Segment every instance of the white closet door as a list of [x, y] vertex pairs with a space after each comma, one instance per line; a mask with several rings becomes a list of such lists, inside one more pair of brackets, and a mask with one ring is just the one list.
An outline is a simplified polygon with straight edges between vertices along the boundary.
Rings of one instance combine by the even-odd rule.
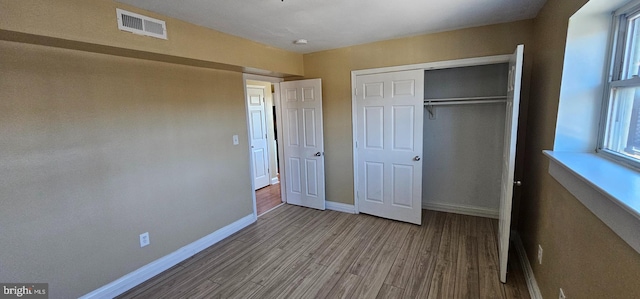
[[508, 94], [506, 106], [503, 158], [502, 173], [502, 183], [500, 203], [499, 232], [499, 249], [500, 271], [500, 278], [501, 282], [506, 283], [507, 266], [508, 258], [511, 220], [512, 202], [514, 182], [514, 175], [517, 134], [519, 110], [524, 46], [519, 45], [510, 60], [509, 65], [509, 71]]
[[292, 81], [280, 83], [281, 94], [282, 120], [283, 128], [282, 132], [284, 157], [286, 198], [288, 203], [323, 210], [325, 209], [325, 183], [324, 158], [322, 100], [321, 79], [311, 79], [309, 80]]
[[251, 152], [253, 159], [253, 173], [254, 187], [256, 190], [264, 187], [270, 184], [269, 171], [269, 160], [267, 140], [266, 120], [264, 94], [264, 89], [260, 88], [247, 88], [247, 98], [249, 110], [250, 142]]
[[356, 76], [357, 137], [357, 185], [358, 207], [360, 212], [421, 225], [421, 202], [423, 118], [424, 70], [405, 71]]

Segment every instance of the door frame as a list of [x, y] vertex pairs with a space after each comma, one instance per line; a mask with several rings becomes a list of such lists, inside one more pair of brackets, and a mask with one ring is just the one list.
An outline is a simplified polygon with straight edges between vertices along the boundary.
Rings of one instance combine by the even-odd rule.
[[461, 59], [433, 62], [397, 66], [378, 68], [367, 69], [351, 71], [352, 106], [352, 142], [353, 164], [353, 178], [354, 186], [353, 190], [355, 213], [359, 214], [358, 181], [358, 168], [357, 166], [358, 156], [356, 144], [357, 140], [357, 121], [356, 88], [356, 82], [357, 76], [393, 72], [415, 70], [431, 70], [448, 68], [465, 67], [491, 64], [508, 63], [512, 54], [499, 55]]
[[[247, 99], [247, 89], [248, 85], [247, 80], [252, 80], [272, 83], [274, 87], [273, 101], [276, 111], [276, 128], [277, 132], [282, 132], [281, 104], [280, 99], [280, 88], [279, 83], [284, 82], [283, 78], [272, 77], [245, 73], [243, 73], [243, 92], [244, 96], [243, 100], [245, 104], [245, 111], [247, 134], [247, 150], [250, 150], [250, 140], [249, 107]], [[278, 162], [280, 178], [280, 189], [282, 202], [286, 203], [285, 184], [285, 179], [286, 175], [282, 157], [284, 155], [282, 146], [278, 146]], [[253, 158], [251, 154], [249, 156], [249, 171], [251, 179], [252, 200], [254, 220], [258, 218], [257, 211], [256, 194], [254, 181], [252, 176], [254, 171], [253, 166]]]

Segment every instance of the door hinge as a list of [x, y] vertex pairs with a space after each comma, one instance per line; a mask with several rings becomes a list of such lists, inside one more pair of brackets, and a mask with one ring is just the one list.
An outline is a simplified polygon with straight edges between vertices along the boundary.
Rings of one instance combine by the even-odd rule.
[[358, 148], [358, 143], [356, 140], [355, 145], [355, 147]]
[[358, 93], [358, 88], [354, 88], [354, 93], [357, 97]]

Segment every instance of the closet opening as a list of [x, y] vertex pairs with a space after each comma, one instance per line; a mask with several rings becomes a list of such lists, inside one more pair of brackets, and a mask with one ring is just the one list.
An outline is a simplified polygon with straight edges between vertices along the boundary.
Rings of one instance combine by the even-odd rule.
[[505, 282], [511, 226], [511, 217], [514, 186], [522, 185], [514, 177], [524, 46], [519, 44], [512, 54], [481, 57], [352, 71], [354, 185], [355, 211], [420, 225], [420, 209], [425, 209], [498, 219], [498, 246], [501, 282]]
[[423, 164], [422, 171], [422, 206], [427, 209], [458, 213], [483, 217], [495, 218], [499, 217], [503, 151], [504, 143], [505, 117], [509, 63], [494, 64], [431, 70], [426, 70], [424, 76]]

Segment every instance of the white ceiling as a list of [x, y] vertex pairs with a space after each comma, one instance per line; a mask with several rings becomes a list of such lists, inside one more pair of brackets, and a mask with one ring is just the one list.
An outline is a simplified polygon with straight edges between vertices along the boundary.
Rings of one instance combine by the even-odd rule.
[[[535, 17], [546, 0], [294, 0], [183, 0], [179, 1], [159, 0], [116, 0], [144, 9], [237, 36], [245, 38], [275, 47], [301, 53], [306, 53], [401, 37], [528, 19]], [[295, 39], [307, 39], [310, 43], [301, 46], [292, 44]], [[171, 28], [168, 28], [168, 34], [171, 39]]]

